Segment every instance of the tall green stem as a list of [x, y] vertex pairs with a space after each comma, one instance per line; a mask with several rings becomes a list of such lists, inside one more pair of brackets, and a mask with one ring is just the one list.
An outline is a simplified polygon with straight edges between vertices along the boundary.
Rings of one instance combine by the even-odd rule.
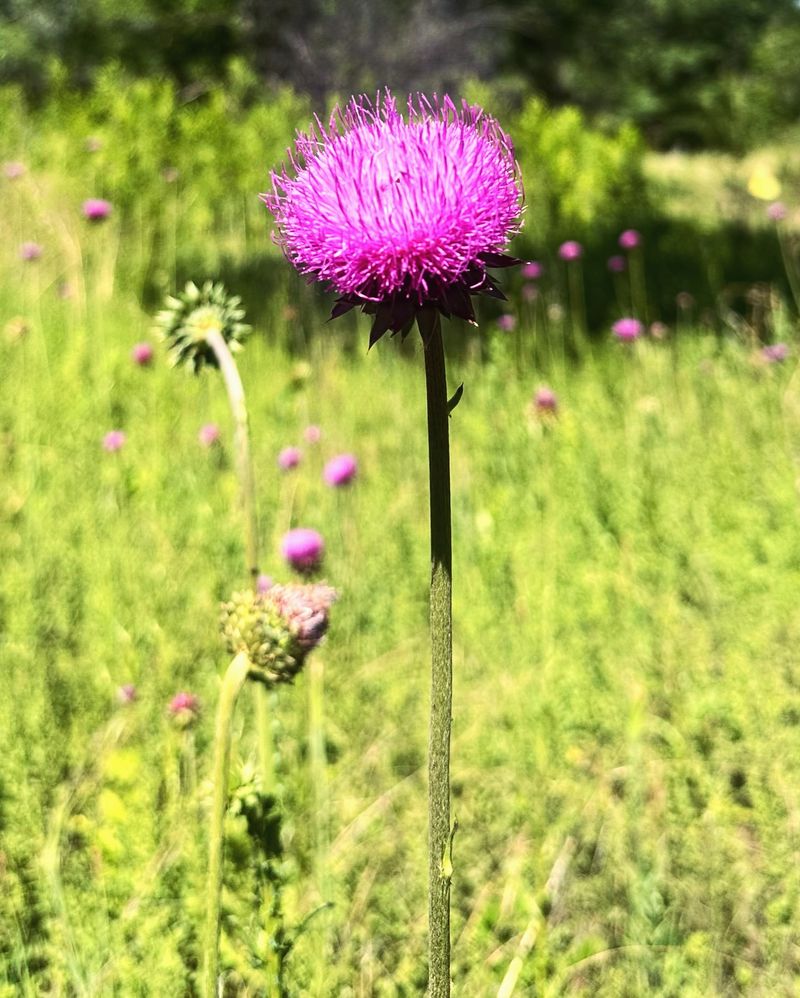
[[429, 462], [431, 550], [430, 622], [432, 658], [429, 751], [429, 998], [447, 998], [450, 993], [450, 884], [452, 872], [450, 849], [450, 794], [449, 777], [452, 700], [452, 554], [451, 531], [448, 404], [444, 354], [439, 313], [422, 314], [419, 322], [425, 345]]
[[215, 737], [213, 783], [213, 801], [209, 839], [209, 863], [207, 885], [205, 934], [203, 942], [204, 960], [204, 977], [202, 995], [206, 998], [217, 998], [218, 958], [218, 949], [220, 926], [220, 907], [223, 871], [224, 818], [227, 805], [228, 773], [230, 758], [232, 721], [236, 700], [246, 680], [251, 665], [245, 652], [240, 652], [232, 661], [223, 678], [217, 711]]

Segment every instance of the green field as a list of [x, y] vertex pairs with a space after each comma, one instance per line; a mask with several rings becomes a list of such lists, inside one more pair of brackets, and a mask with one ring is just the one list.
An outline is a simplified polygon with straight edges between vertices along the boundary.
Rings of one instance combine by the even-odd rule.
[[[746, 341], [684, 329], [628, 348], [603, 336], [566, 363], [560, 335], [524, 324], [510, 337], [487, 322], [478, 336], [456, 323], [446, 328], [451, 388], [465, 382], [464, 399], [452, 415], [455, 621], [453, 976], [458, 996], [495, 996], [527, 929], [529, 943], [515, 995], [791, 995], [800, 972], [800, 603], [800, 389], [795, 360], [768, 366]], [[226, 399], [215, 371], [193, 378], [168, 368], [160, 346], [150, 369], [131, 363], [131, 346], [152, 336], [151, 319], [126, 293], [108, 297], [94, 284], [66, 299], [7, 251], [0, 317], [25, 317], [27, 334], [12, 322], [0, 344], [0, 666], [4, 678], [0, 730], [0, 995], [192, 996], [197, 982], [214, 709], [226, 658], [217, 627], [219, 601], [243, 583], [242, 529]], [[326, 539], [325, 576], [341, 593], [310, 692], [308, 672], [272, 698], [282, 855], [266, 857], [283, 885], [283, 930], [290, 932], [325, 901], [285, 960], [286, 995], [420, 996], [425, 985], [428, 526], [424, 380], [418, 346], [384, 340], [367, 355], [367, 320], [322, 326], [289, 354], [292, 302], [276, 293], [239, 361], [250, 402], [265, 572], [286, 579], [277, 542], [289, 525], [314, 526]], [[264, 995], [272, 945], [257, 886], [265, 868], [252, 780], [256, 743], [249, 695], [237, 713], [222, 953], [231, 995]], [[358, 455], [360, 475], [349, 489], [332, 490], [321, 482], [323, 460], [344, 450]], [[198, 694], [203, 714], [189, 734], [174, 729], [166, 705], [178, 689]], [[545, 382], [559, 394], [558, 418], [543, 421], [530, 413], [532, 391]], [[297, 470], [279, 472], [276, 453], [291, 443], [305, 452]], [[202, 448], [197, 429], [214, 420], [223, 429], [223, 447]], [[128, 437], [119, 454], [103, 451], [102, 435], [119, 427]], [[134, 682], [138, 701], [119, 705], [117, 688]], [[303, 443], [303, 429], [312, 422], [323, 429], [319, 444]]]

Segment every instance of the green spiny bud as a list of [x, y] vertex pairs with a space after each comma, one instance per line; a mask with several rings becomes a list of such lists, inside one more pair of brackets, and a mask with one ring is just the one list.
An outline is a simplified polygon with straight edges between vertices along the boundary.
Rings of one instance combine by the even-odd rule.
[[245, 315], [239, 296], [230, 296], [222, 284], [208, 281], [200, 288], [192, 282], [188, 282], [183, 292], [176, 296], [168, 296], [165, 307], [156, 317], [156, 330], [167, 345], [172, 366], [187, 365], [196, 373], [206, 364], [214, 367], [218, 366], [216, 356], [208, 341], [209, 334], [213, 331], [220, 334], [232, 352], [238, 351], [251, 332], [251, 327], [243, 322]]

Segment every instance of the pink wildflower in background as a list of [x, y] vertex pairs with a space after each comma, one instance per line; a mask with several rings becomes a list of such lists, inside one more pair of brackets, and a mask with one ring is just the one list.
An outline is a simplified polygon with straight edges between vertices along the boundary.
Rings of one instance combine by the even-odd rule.
[[642, 239], [641, 235], [636, 229], [630, 229], [622, 232], [619, 238], [618, 243], [623, 249], [630, 250], [640, 246]]
[[137, 699], [137, 691], [134, 684], [128, 683], [119, 687], [117, 691], [117, 697], [120, 703], [125, 704], [129, 704], [133, 702]]
[[323, 473], [324, 480], [329, 485], [335, 487], [347, 485], [355, 478], [358, 468], [357, 460], [353, 454], [345, 453], [332, 458], [325, 466]]
[[314, 570], [320, 565], [324, 552], [324, 543], [322, 537], [317, 531], [307, 528], [296, 528], [286, 533], [281, 543], [281, 553], [286, 560], [296, 571], [309, 572]]
[[539, 294], [539, 288], [533, 283], [527, 283], [523, 285], [522, 292], [522, 296], [525, 301], [530, 303], [536, 300]]
[[183, 728], [191, 726], [199, 718], [200, 708], [199, 698], [191, 692], [181, 691], [172, 698], [168, 706], [168, 712], [178, 727]]
[[582, 255], [583, 249], [580, 243], [573, 240], [563, 242], [559, 248], [558, 253], [561, 259], [568, 262], [578, 260]]
[[148, 366], [152, 363], [154, 356], [154, 351], [152, 345], [146, 342], [136, 343], [131, 352], [131, 357], [134, 363], [140, 366]]
[[20, 247], [19, 255], [22, 260], [27, 261], [36, 261], [41, 257], [43, 250], [42, 246], [35, 242], [25, 242]]
[[258, 575], [256, 583], [256, 591], [262, 595], [272, 588], [274, 584], [272, 577], [262, 573]]
[[776, 222], [784, 220], [788, 214], [785, 205], [781, 202], [774, 202], [767, 207], [767, 215], [769, 219]]
[[85, 150], [90, 153], [95, 153], [99, 151], [103, 148], [103, 143], [101, 139], [95, 136], [89, 136], [85, 141]]
[[304, 439], [311, 444], [315, 444], [319, 442], [322, 435], [320, 427], [315, 425], [309, 425], [304, 432]]
[[514, 330], [516, 326], [516, 318], [510, 314], [504, 314], [497, 318], [497, 325], [500, 330], [506, 332], [510, 332]]
[[769, 363], [781, 363], [788, 359], [790, 352], [788, 344], [782, 343], [771, 344], [762, 348], [760, 352], [762, 359]]
[[408, 99], [405, 118], [388, 90], [373, 103], [363, 95], [334, 111], [327, 125], [318, 122], [310, 134], [298, 137], [290, 168], [271, 175], [272, 191], [262, 197], [275, 219], [279, 244], [298, 271], [330, 285], [340, 295], [331, 314], [334, 318], [357, 306], [374, 317], [369, 343], [373, 343], [389, 330], [407, 335], [418, 312], [427, 307], [474, 322], [473, 295], [503, 296], [488, 273], [489, 268], [508, 266], [519, 262], [503, 254], [509, 239], [519, 230], [522, 190], [511, 140], [492, 117], [463, 101], [459, 107], [448, 96], [431, 100], [420, 94]]
[[9, 180], [15, 180], [21, 178], [26, 172], [26, 168], [23, 163], [15, 161], [4, 163], [3, 170], [4, 176]]
[[109, 201], [102, 199], [93, 198], [84, 201], [82, 208], [84, 216], [88, 221], [97, 222], [107, 219], [110, 215], [113, 207]]
[[220, 427], [213, 423], [202, 425], [198, 433], [198, 440], [204, 446], [209, 448], [219, 443], [221, 436]]
[[329, 626], [329, 609], [337, 597], [336, 591], [329, 586], [320, 583], [305, 585], [274, 585], [269, 592], [269, 602], [275, 607], [286, 622], [301, 652], [307, 653], [319, 645]]
[[126, 434], [120, 430], [112, 430], [105, 434], [103, 441], [103, 446], [104, 450], [110, 453], [115, 453], [121, 450], [126, 442]]
[[534, 261], [530, 261], [523, 264], [521, 268], [521, 275], [527, 280], [535, 280], [541, 277], [543, 270], [543, 266], [538, 262]]
[[608, 270], [613, 273], [623, 273], [627, 268], [627, 262], [624, 256], [618, 255], [613, 255], [608, 259], [607, 264]]
[[558, 407], [558, 401], [555, 392], [550, 388], [545, 385], [537, 389], [534, 398], [534, 405], [538, 413], [556, 414]]
[[280, 451], [277, 461], [279, 467], [283, 470], [289, 470], [299, 466], [302, 454], [298, 448], [290, 446]]
[[638, 319], [627, 317], [617, 320], [612, 326], [612, 330], [615, 336], [620, 340], [626, 342], [631, 342], [636, 340], [643, 334], [643, 325]]

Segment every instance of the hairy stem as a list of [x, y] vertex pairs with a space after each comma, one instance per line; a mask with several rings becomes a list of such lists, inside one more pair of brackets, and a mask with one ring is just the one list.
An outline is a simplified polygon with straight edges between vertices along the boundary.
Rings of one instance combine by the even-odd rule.
[[220, 908], [223, 871], [224, 819], [227, 805], [228, 773], [230, 759], [232, 719], [237, 698], [246, 680], [251, 665], [245, 652], [240, 652], [232, 661], [223, 678], [217, 711], [214, 748], [213, 797], [209, 838], [209, 861], [206, 891], [206, 919], [203, 943], [204, 978], [202, 994], [206, 998], [217, 998], [218, 961], [218, 950], [220, 926]]
[[439, 313], [420, 317], [420, 327], [425, 344], [430, 495], [431, 558], [430, 621], [432, 659], [429, 745], [429, 998], [447, 998], [450, 993], [450, 885], [452, 870], [450, 851], [450, 795], [449, 776], [452, 697], [452, 575], [448, 403], [444, 354]]

